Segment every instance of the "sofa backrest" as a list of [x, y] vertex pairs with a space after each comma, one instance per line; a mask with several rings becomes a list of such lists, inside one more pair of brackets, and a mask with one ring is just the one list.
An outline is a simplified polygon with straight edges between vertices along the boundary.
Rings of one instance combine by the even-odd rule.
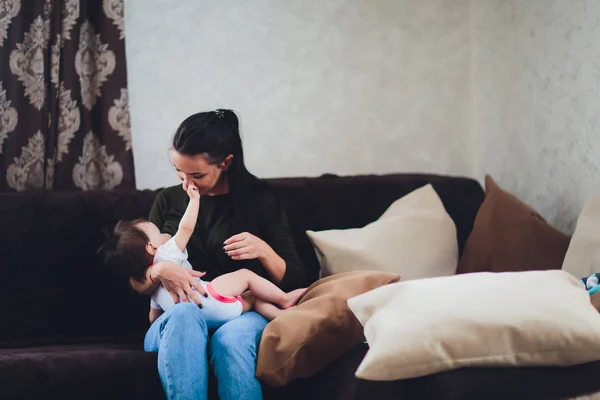
[[459, 253], [461, 254], [468, 236], [472, 228], [475, 216], [484, 198], [483, 190], [478, 182], [468, 178], [421, 174], [394, 174], [392, 175], [370, 175], [343, 177], [328, 174], [318, 178], [290, 178], [269, 180], [272, 186], [278, 194], [286, 209], [297, 248], [304, 262], [311, 281], [317, 280], [320, 268], [314, 250], [305, 232], [308, 229], [317, 231], [321, 230], [357, 228], [362, 227], [378, 219], [393, 202], [414, 190], [430, 183], [439, 195], [447, 211], [456, 224]]
[[115, 336], [135, 331], [146, 323], [147, 317], [142, 310], [147, 306], [148, 300], [132, 292], [125, 281], [108, 278], [96, 251], [104, 239], [103, 232], [104, 227], [119, 220], [146, 216], [156, 193], [149, 191], [120, 192], [99, 191], [95, 192], [83, 192], [13, 193], [0, 195], [0, 302], [2, 306], [3, 322], [0, 331], [0, 342], [17, 341], [52, 337], [68, 340], [85, 336]]
[[[102, 230], [120, 220], [147, 216], [157, 191], [146, 190], [126, 192], [107, 191], [79, 192], [18, 193], [0, 194], [0, 304], [4, 307], [0, 340], [6, 345], [46, 338], [69, 340], [85, 337], [112, 337], [143, 332], [147, 327], [148, 298], [132, 293], [127, 283], [107, 274], [95, 252], [103, 240]], [[306, 229], [317, 230], [362, 227], [378, 218], [393, 201], [428, 183], [433, 185], [457, 227], [459, 251], [463, 248], [484, 195], [478, 182], [467, 178], [414, 174], [344, 177], [329, 175], [318, 178], [292, 178], [268, 180], [284, 205], [299, 253], [305, 264], [311, 282], [318, 278], [319, 266], [313, 249], [305, 233]]]

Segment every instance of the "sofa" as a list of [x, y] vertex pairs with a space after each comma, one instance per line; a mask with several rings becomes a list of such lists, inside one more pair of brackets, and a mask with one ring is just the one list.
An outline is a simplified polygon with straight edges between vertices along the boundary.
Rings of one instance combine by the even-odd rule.
[[[156, 367], [156, 354], [145, 353], [142, 348], [143, 335], [148, 327], [148, 299], [133, 292], [127, 283], [110, 274], [95, 253], [103, 238], [103, 230], [119, 220], [147, 216], [157, 191], [36, 192], [0, 194], [0, 296], [3, 312], [0, 333], [0, 399], [164, 399]], [[358, 379], [353, 375], [369, 347], [363, 342], [311, 378], [298, 380], [282, 388], [263, 386], [265, 399], [473, 399], [563, 399], [600, 390], [600, 362], [565, 368], [476, 368], [455, 370], [419, 378], [390, 382], [371, 382]], [[397, 174], [393, 175], [343, 177], [328, 175], [316, 178], [293, 178], [268, 180], [285, 206], [298, 251], [306, 266], [308, 279], [313, 282], [319, 279], [319, 263], [305, 231], [361, 227], [377, 219], [393, 201], [430, 182], [439, 195], [446, 210], [455, 222], [460, 256], [470, 234], [477, 212], [484, 198], [484, 191], [478, 182], [469, 178], [419, 174]], [[210, 398], [217, 399], [214, 379], [209, 388]]]

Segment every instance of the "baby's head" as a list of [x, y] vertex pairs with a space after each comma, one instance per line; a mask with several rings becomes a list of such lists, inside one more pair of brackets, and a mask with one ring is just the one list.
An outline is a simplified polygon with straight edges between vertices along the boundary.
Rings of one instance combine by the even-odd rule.
[[139, 281], [145, 281], [145, 272], [150, 265], [152, 265], [155, 253], [157, 248], [165, 243], [169, 240], [169, 236], [162, 234], [156, 225], [144, 219], [137, 219], [132, 221], [121, 221], [117, 223], [112, 232], [112, 234], [98, 251], [102, 254], [106, 265], [117, 268], [118, 272]]

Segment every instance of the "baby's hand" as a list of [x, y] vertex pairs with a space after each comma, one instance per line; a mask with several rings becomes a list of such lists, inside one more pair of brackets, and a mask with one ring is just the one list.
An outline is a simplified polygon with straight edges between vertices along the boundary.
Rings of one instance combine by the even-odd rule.
[[197, 187], [193, 184], [189, 184], [186, 191], [190, 199], [199, 199], [200, 197], [200, 195]]

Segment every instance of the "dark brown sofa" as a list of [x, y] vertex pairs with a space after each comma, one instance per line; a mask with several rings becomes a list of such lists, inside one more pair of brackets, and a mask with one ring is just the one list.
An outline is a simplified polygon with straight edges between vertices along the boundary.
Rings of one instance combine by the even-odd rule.
[[[145, 399], [164, 398], [156, 370], [156, 355], [142, 352], [142, 339], [147, 326], [148, 299], [132, 292], [126, 283], [109, 275], [94, 254], [102, 239], [102, 229], [120, 219], [147, 216], [156, 191], [134, 191], [130, 192], [89, 192], [17, 193], [0, 195], [0, 303], [3, 308], [0, 329], [0, 399]], [[297, 381], [284, 388], [264, 388], [265, 398], [270, 399], [505, 399], [559, 399], [600, 390], [600, 362], [569, 368], [522, 368], [464, 369], [411, 380], [381, 383], [361, 381], [353, 376], [368, 346], [361, 344], [311, 379]], [[298, 250], [305, 263], [310, 281], [317, 280], [319, 267], [312, 247], [305, 234], [305, 230], [360, 227], [376, 219], [394, 200], [427, 183], [432, 183], [457, 226], [458, 244], [462, 251], [484, 194], [479, 182], [469, 179], [440, 176], [404, 175], [279, 179], [270, 181], [286, 207]], [[212, 384], [211, 395], [215, 399], [215, 388]]]

